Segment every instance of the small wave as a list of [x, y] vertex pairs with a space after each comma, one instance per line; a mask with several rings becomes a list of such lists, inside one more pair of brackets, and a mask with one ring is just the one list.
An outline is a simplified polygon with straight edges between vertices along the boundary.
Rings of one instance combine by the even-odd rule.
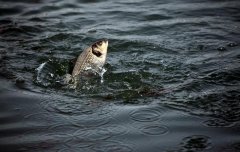
[[4, 8], [0, 8], [0, 16], [4, 16], [9, 15], [18, 14], [22, 12], [22, 8], [19, 6], [14, 6], [16, 7]]

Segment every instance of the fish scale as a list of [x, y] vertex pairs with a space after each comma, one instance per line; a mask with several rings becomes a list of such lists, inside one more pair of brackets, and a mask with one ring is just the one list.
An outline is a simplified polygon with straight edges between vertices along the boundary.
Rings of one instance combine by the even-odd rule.
[[[96, 42], [82, 52], [79, 56], [77, 60], [74, 68], [72, 72], [72, 76], [74, 77], [81, 74], [85, 69], [86, 71], [88, 67], [92, 68], [93, 70], [97, 70], [102, 68], [105, 62], [107, 50], [108, 45], [108, 41], [106, 40], [103, 40]], [[99, 54], [94, 54], [93, 51], [94, 48], [94, 52], [96, 52]], [[101, 54], [100, 55], [100, 56], [97, 55]]]

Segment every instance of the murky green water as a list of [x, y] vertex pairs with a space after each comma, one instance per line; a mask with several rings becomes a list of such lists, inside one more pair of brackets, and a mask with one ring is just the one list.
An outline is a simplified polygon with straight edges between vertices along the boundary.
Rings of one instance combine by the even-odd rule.
[[[186, 0], [176, 1], [166, 0], [162, 1], [146, 0], [98, 1], [74, 0], [66, 1], [42, 0], [28, 1], [16, 0], [6, 1], [0, 0], [0, 76], [0, 106], [0, 149], [6, 151], [101, 151], [105, 152], [110, 151], [128, 152], [132, 151], [143, 152], [148, 151], [179, 152], [201, 151], [231, 152], [240, 151], [239, 123], [240, 119], [240, 21], [240, 2], [236, 0], [225, 1], [207, 0], [190, 1]], [[69, 69], [69, 61], [79, 55], [81, 51], [97, 40], [106, 37], [109, 41], [107, 61], [102, 83], [100, 77], [92, 78], [76, 89], [70, 89], [62, 86], [59, 82]], [[42, 70], [36, 70], [44, 64]]]

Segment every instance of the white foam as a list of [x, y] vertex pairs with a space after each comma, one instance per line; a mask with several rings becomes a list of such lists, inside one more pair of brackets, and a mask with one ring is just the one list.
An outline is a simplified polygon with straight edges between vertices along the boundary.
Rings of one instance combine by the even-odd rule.
[[39, 76], [43, 68], [46, 64], [48, 62], [45, 62], [41, 64], [40, 65], [37, 69], [36, 67], [37, 73], [37, 81], [41, 81]]

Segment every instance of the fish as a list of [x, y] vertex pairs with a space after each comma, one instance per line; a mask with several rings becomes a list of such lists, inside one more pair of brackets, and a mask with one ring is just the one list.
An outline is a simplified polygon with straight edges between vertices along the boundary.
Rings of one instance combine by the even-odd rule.
[[75, 88], [82, 82], [86, 80], [92, 76], [99, 73], [100, 77], [104, 71], [103, 67], [106, 61], [107, 52], [108, 46], [108, 41], [107, 39], [103, 39], [94, 43], [88, 47], [76, 58], [72, 59], [69, 63], [69, 69], [68, 73], [64, 76], [62, 84], [67, 85], [71, 88]]
[[84, 50], [78, 57], [76, 61], [71, 75], [73, 79], [74, 78], [77, 77], [81, 75], [86, 71], [90, 69], [93, 71], [97, 72], [97, 73], [101, 71], [106, 61], [107, 52], [108, 46], [108, 41], [107, 39], [103, 39], [94, 43]]

